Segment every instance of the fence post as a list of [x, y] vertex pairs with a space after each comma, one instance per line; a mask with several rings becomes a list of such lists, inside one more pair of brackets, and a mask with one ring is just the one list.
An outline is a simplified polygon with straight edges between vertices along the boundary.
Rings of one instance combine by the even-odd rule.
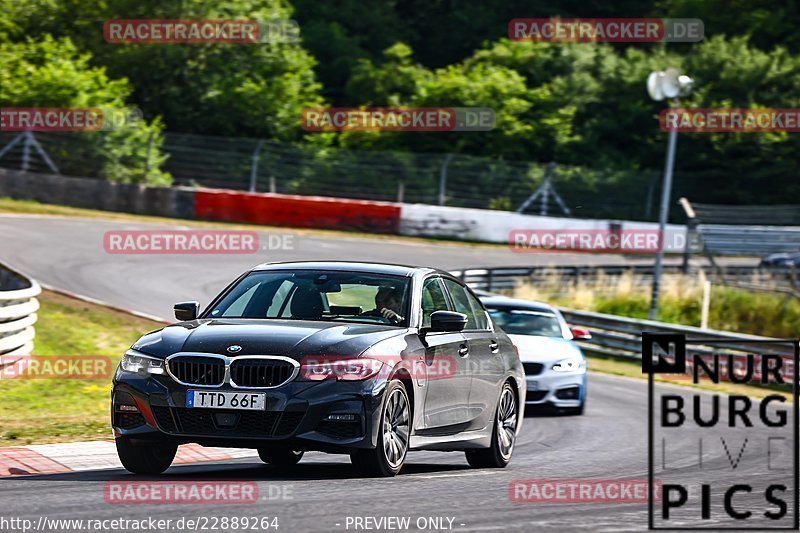
[[397, 192], [397, 203], [403, 203], [404, 199], [404, 183], [403, 179], [398, 181]]
[[259, 140], [253, 154], [252, 159], [250, 182], [249, 192], [256, 192], [256, 186], [258, 169], [258, 165], [260, 156], [260, 152], [264, 143], [264, 140]]
[[453, 157], [453, 154], [447, 154], [444, 159], [440, 170], [439, 191], [438, 205], [445, 205], [446, 192], [447, 168], [450, 162]]

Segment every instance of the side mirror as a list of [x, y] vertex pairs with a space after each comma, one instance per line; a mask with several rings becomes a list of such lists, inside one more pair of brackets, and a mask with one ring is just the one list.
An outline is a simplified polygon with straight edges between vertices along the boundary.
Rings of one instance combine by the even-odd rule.
[[570, 330], [573, 336], [573, 340], [591, 340], [592, 336], [589, 330], [584, 328], [578, 327], [571, 327]]
[[196, 319], [199, 313], [199, 303], [196, 301], [188, 301], [174, 304], [174, 314], [176, 319], [180, 321], [190, 321]]
[[431, 323], [429, 331], [436, 332], [459, 332], [463, 330], [467, 322], [467, 317], [465, 314], [451, 311], [435, 311], [430, 315]]

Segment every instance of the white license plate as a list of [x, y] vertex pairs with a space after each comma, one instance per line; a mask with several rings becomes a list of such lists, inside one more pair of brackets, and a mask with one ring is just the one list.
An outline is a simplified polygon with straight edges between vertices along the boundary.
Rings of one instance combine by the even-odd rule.
[[188, 390], [186, 400], [186, 407], [191, 408], [211, 408], [226, 409], [249, 410], [264, 410], [266, 402], [266, 393], [217, 392], [211, 391]]

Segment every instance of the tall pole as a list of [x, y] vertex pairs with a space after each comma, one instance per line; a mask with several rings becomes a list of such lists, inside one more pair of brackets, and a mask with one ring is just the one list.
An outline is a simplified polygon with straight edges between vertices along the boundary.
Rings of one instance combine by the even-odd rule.
[[661, 202], [659, 220], [659, 246], [657, 251], [653, 281], [650, 307], [649, 312], [649, 320], [655, 320], [657, 316], [664, 250], [665, 238], [665, 230], [668, 217], [670, 200], [677, 135], [677, 128], [672, 128], [669, 133], [668, 147], [666, 159]]
[[440, 171], [439, 190], [438, 205], [444, 205], [446, 200], [446, 190], [447, 172], [447, 168], [454, 154], [447, 154], [443, 162]]

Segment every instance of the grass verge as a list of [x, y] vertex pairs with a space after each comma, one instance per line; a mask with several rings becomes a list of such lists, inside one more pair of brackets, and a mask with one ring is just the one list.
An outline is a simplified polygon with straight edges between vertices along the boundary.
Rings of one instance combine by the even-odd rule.
[[[109, 409], [110, 379], [33, 379], [32, 378], [0, 379], [0, 446], [5, 446], [86, 440], [110, 439]], [[114, 367], [122, 353], [143, 333], [164, 326], [159, 323], [44, 290], [39, 300], [41, 305], [36, 326], [35, 354], [43, 357], [89, 355], [113, 357]]]

